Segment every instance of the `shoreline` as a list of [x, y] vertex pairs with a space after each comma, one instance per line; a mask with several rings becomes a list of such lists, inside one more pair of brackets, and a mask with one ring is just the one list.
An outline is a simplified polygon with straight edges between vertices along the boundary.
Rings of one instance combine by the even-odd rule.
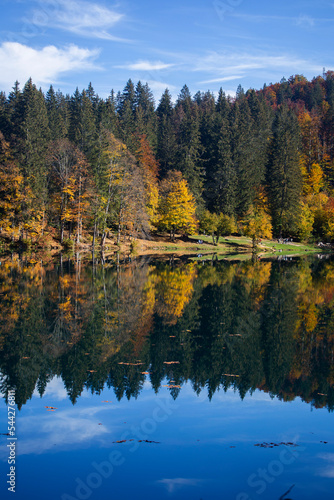
[[[254, 254], [251, 239], [241, 236], [232, 236], [222, 237], [216, 246], [212, 242], [211, 237], [202, 236], [184, 239], [178, 236], [174, 242], [163, 236], [157, 236], [150, 240], [136, 239], [121, 242], [118, 246], [113, 239], [107, 239], [103, 249], [99, 246], [95, 247], [94, 254], [108, 256], [125, 255], [131, 257], [143, 257], [147, 256], [161, 258], [165, 256], [187, 257], [201, 259], [211, 256], [215, 256], [229, 260], [238, 258], [246, 259], [255, 256], [260, 259], [281, 257], [285, 256], [294, 257], [313, 254], [322, 254], [327, 255], [333, 253], [333, 249], [320, 247], [313, 244], [295, 242], [279, 243], [275, 240], [262, 240], [258, 245]], [[29, 255], [47, 255], [52, 258], [58, 255], [73, 255], [77, 254], [84, 255], [93, 254], [93, 249], [91, 243], [83, 242], [70, 248], [63, 246], [58, 242], [54, 240], [44, 247], [35, 242], [28, 246], [12, 245], [0, 245], [0, 255], [6, 255], [15, 253]]]

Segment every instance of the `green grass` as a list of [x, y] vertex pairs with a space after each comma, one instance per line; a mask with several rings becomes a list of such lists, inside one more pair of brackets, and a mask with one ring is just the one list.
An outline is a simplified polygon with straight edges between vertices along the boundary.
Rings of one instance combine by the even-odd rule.
[[[284, 244], [279, 244], [278, 242], [270, 240], [262, 240], [258, 246], [257, 253], [269, 256], [288, 255], [302, 255], [323, 252], [318, 247], [312, 244], [307, 244], [295, 242]], [[252, 252], [252, 239], [242, 236], [228, 236], [226, 237], [220, 237], [218, 246], [210, 245], [211, 252], [214, 251], [218, 254], [220, 253], [229, 254], [224, 257], [233, 260], [238, 254], [238, 258], [246, 258]], [[212, 242], [211, 236], [195, 235], [192, 239], [196, 241], [201, 238], [206, 243]], [[201, 247], [201, 253], [204, 253], [207, 249], [206, 245], [202, 244]], [[198, 252], [199, 247], [197, 247]]]

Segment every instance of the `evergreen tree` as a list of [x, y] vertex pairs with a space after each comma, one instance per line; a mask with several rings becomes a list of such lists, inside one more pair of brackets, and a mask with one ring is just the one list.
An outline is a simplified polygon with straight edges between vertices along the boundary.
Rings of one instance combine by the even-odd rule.
[[174, 112], [170, 93], [168, 89], [166, 89], [161, 98], [156, 112], [158, 121], [157, 130], [157, 156], [160, 166], [160, 176], [163, 177], [167, 175], [167, 173], [175, 167], [176, 158], [176, 140], [173, 119]]
[[51, 140], [56, 140], [67, 137], [69, 125], [69, 112], [66, 100], [61, 91], [55, 92], [53, 86], [51, 85], [45, 97], [48, 116], [50, 133]]
[[109, 96], [105, 101], [100, 99], [98, 103], [98, 114], [97, 125], [99, 130], [105, 129], [113, 133], [116, 137], [120, 137], [119, 125], [119, 121], [116, 108], [117, 104], [114, 90], [112, 90]]
[[217, 144], [217, 160], [212, 178], [213, 204], [213, 208], [217, 213], [221, 212], [229, 216], [234, 216], [237, 203], [236, 197], [237, 191], [237, 179], [235, 167], [233, 164], [230, 143], [230, 133], [227, 120], [223, 120], [220, 130], [220, 134]]
[[27, 183], [36, 197], [36, 204], [43, 204], [46, 200], [47, 193], [46, 189], [47, 183], [47, 179], [46, 156], [50, 134], [47, 112], [44, 95], [41, 90], [37, 90], [36, 86], [32, 82], [30, 78], [24, 88], [22, 94], [22, 102], [23, 114], [21, 118], [22, 122], [22, 139], [20, 143], [20, 159], [22, 171]]
[[135, 136], [135, 120], [136, 98], [135, 90], [134, 85], [131, 79], [129, 79], [123, 91], [119, 96], [117, 110], [120, 118], [121, 138], [126, 145], [133, 154], [136, 151], [137, 147]]
[[96, 156], [96, 141], [97, 137], [96, 124], [92, 101], [88, 96], [84, 89], [81, 94], [77, 88], [71, 100], [70, 139], [84, 154], [89, 162], [94, 163]]
[[176, 156], [177, 166], [189, 184], [189, 187], [199, 205], [202, 203], [203, 179], [203, 172], [200, 160], [200, 152], [201, 148], [199, 126], [199, 114], [198, 105], [192, 102], [190, 93], [186, 84], [182, 89], [177, 101], [175, 117], [177, 146], [177, 152]]
[[156, 124], [155, 103], [153, 95], [147, 83], [144, 85], [139, 81], [137, 84], [135, 91], [135, 122], [136, 134], [142, 135], [146, 135], [146, 136], [151, 148], [155, 151], [157, 139], [156, 134]]
[[287, 106], [283, 106], [278, 109], [273, 125], [273, 136], [267, 173], [267, 181], [269, 192], [269, 199], [272, 215], [274, 232], [281, 237], [283, 235], [289, 235], [294, 228], [299, 216], [300, 210], [300, 202], [302, 182], [302, 178], [300, 166], [300, 156], [299, 152], [300, 134], [297, 118]]

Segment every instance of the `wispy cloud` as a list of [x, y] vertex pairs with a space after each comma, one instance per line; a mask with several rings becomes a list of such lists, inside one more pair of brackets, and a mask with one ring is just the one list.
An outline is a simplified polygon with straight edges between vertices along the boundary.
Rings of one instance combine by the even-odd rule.
[[[203, 57], [198, 58], [192, 70], [198, 72], [204, 72], [213, 76], [211, 82], [217, 81], [222, 81], [222, 78], [234, 79], [236, 74], [241, 78], [250, 75], [255, 71], [265, 70], [266, 74], [269, 78], [277, 74], [282, 75], [286, 74], [287, 72], [300, 73], [310, 72], [316, 74], [322, 71], [322, 65], [317, 64], [312, 61], [300, 58], [290, 54], [282, 55], [277, 55], [262, 53], [255, 54], [253, 53], [233, 53], [229, 52], [223, 53], [215, 52], [211, 52]], [[208, 79], [203, 83], [209, 83]]]
[[318, 23], [332, 22], [334, 20], [331, 18], [314, 18], [306, 14], [302, 14], [298, 16], [282, 16], [276, 15], [254, 14], [249, 14], [237, 12], [230, 12], [229, 16], [244, 20], [249, 22], [260, 23], [264, 23], [276, 21], [289, 22], [295, 25], [306, 26], [304, 25], [313, 26]]
[[53, 0], [47, 0], [44, 2], [37, 0], [41, 7], [33, 10], [32, 22], [45, 26], [55, 27], [62, 30], [68, 31], [81, 36], [117, 41], [129, 41], [111, 34], [110, 30], [124, 18], [124, 15], [99, 4], [80, 0], [57, 0], [57, 3]]
[[172, 479], [165, 478], [167, 479], [158, 480], [157, 483], [162, 485], [166, 487], [167, 491], [170, 493], [174, 493], [175, 491], [176, 490], [181, 488], [185, 486], [197, 486], [200, 482], [201, 484], [202, 480], [193, 478], [170, 478]]
[[334, 454], [332, 453], [322, 453], [324, 454], [319, 454], [318, 457], [326, 461], [327, 465], [321, 469], [318, 473], [319, 476], [324, 477], [330, 478], [334, 478]]
[[297, 26], [301, 26], [312, 27], [315, 25], [315, 20], [309, 16], [307, 15], [303, 15], [299, 16], [300, 17], [296, 19], [296, 22]]
[[0, 65], [1, 69], [0, 78], [0, 83], [6, 90], [12, 87], [13, 83], [17, 80], [24, 84], [31, 77], [36, 85], [55, 83], [61, 75], [71, 72], [100, 69], [94, 61], [99, 54], [99, 50], [91, 50], [72, 45], [62, 48], [51, 45], [38, 50], [22, 44], [14, 42], [5, 42], [0, 47]]
[[232, 75], [230, 76], [220, 77], [208, 80], [206, 80], [198, 82], [200, 84], [206, 84], [223, 82], [228, 81], [236, 80], [242, 78], [242, 76], [240, 75]]
[[173, 64], [169, 64], [158, 61], [153, 62], [146, 60], [140, 60], [136, 62], [118, 66], [114, 66], [117, 68], [128, 69], [128, 70], [149, 71], [157, 71], [169, 68], [175, 65]]

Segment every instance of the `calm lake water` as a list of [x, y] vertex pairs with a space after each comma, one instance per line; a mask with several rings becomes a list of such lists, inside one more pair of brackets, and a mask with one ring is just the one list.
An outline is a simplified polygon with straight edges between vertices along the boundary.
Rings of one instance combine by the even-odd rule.
[[[63, 257], [55, 260], [13, 256], [0, 259], [0, 364], [2, 397], [0, 419], [1, 498], [45, 500], [127, 499], [164, 500], [288, 500], [334, 499], [334, 260], [330, 258], [291, 259], [278, 261], [243, 262], [180, 260], [171, 258], [163, 262], [148, 258], [120, 261], [89, 262]], [[7, 490], [11, 436], [7, 436], [9, 403], [13, 400], [10, 390], [15, 390], [15, 495]]]

